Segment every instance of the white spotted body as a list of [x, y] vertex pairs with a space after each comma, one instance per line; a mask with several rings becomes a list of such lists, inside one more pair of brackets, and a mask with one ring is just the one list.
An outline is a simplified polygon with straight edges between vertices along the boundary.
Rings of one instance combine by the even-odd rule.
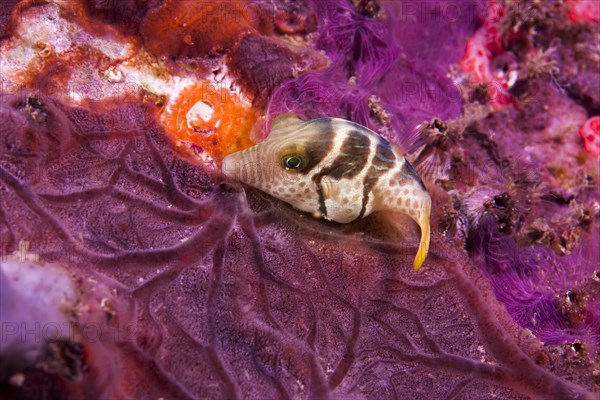
[[336, 118], [322, 118], [304, 121], [293, 114], [283, 114], [273, 122], [270, 134], [266, 140], [250, 148], [224, 157], [222, 168], [224, 174], [257, 188], [303, 211], [312, 213], [316, 217], [321, 217], [341, 223], [347, 223], [366, 216], [375, 211], [387, 210], [407, 214], [421, 226], [421, 241], [414, 264], [415, 270], [419, 269], [427, 254], [429, 245], [429, 222], [431, 199], [419, 176], [397, 148], [369, 129], [350, 121]]

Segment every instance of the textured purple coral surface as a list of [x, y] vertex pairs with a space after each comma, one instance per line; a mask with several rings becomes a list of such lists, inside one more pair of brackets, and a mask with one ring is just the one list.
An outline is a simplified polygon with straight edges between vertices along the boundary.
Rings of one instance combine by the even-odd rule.
[[[25, 383], [17, 387], [1, 382], [0, 392], [14, 398], [343, 399], [592, 399], [598, 396], [598, 355], [600, 332], [598, 161], [585, 155], [576, 129], [597, 110], [573, 66], [598, 67], [599, 60], [582, 59], [567, 38], [576, 37], [586, 46], [599, 37], [598, 25], [570, 27], [548, 23], [546, 6], [531, 7], [526, 19], [512, 0], [504, 6], [525, 24], [539, 24], [559, 41], [530, 40], [529, 45], [550, 51], [551, 72], [532, 72], [523, 64], [519, 107], [494, 112], [452, 82], [467, 39], [483, 24], [487, 2], [314, 0], [318, 29], [309, 45], [326, 53], [331, 62], [325, 69], [294, 77], [273, 88], [272, 80], [245, 75], [269, 73], [256, 65], [238, 74], [257, 86], [252, 90], [267, 100], [266, 114], [271, 118], [289, 110], [307, 118], [330, 116], [348, 118], [372, 128], [413, 153], [434, 198], [431, 251], [424, 268], [416, 274], [411, 268], [419, 237], [413, 232], [394, 232], [376, 215], [346, 226], [313, 219], [261, 193], [225, 179], [182, 158], [174, 149], [149, 106], [137, 102], [83, 107], [62, 104], [51, 96], [31, 91], [3, 97], [0, 107], [0, 250], [17, 251], [20, 240], [28, 240], [42, 258], [65, 265], [81, 282], [82, 298], [106, 297], [111, 305], [83, 336], [86, 367], [77, 381], [33, 368], [25, 371]], [[425, 127], [417, 141], [417, 125], [439, 118]], [[247, 46], [260, 46], [262, 41], [249, 39]], [[591, 86], [599, 77], [590, 73]]]

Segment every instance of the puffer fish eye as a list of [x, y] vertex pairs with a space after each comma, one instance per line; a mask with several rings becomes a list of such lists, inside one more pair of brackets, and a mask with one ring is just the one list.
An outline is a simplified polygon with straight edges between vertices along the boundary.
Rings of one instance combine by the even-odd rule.
[[305, 161], [303, 156], [299, 154], [289, 154], [282, 157], [281, 163], [283, 167], [289, 170], [298, 170], [304, 167], [305, 165]]

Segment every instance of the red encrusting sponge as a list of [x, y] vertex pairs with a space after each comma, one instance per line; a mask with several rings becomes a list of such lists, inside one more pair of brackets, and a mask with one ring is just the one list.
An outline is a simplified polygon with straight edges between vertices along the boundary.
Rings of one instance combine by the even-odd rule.
[[589, 118], [579, 130], [580, 135], [584, 143], [585, 150], [594, 157], [600, 156], [600, 116], [595, 116], [590, 118]]

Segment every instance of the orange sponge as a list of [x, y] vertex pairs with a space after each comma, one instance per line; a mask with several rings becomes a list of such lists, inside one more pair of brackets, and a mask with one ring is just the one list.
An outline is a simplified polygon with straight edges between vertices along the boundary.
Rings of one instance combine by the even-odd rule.
[[250, 138], [250, 132], [258, 116], [254, 109], [235, 93], [231, 93], [225, 86], [220, 87], [211, 82], [205, 81], [184, 89], [165, 116], [164, 121], [168, 131], [173, 139], [197, 145], [217, 160], [231, 153], [254, 145]]

